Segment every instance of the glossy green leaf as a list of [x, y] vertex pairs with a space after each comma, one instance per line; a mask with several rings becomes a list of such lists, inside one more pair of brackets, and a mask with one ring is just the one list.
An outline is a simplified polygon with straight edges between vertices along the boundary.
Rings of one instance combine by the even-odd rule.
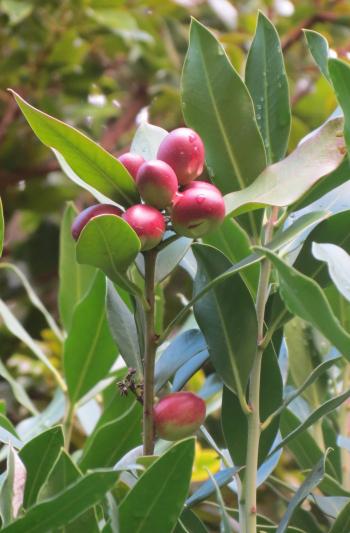
[[[236, 396], [228, 389], [224, 387], [222, 403], [221, 423], [227, 447], [235, 465], [245, 465], [246, 459], [248, 436], [248, 429], [247, 418], [240, 405]], [[280, 369], [276, 355], [276, 351], [278, 352], [278, 342], [276, 342], [276, 348], [271, 342], [264, 354], [262, 361], [260, 403], [260, 419], [264, 420], [281, 406], [282, 401], [283, 387]], [[260, 465], [264, 462], [276, 437], [279, 427], [279, 420], [277, 416], [270, 426], [262, 432], [259, 445], [259, 456], [258, 461]], [[265, 394], [267, 389], [270, 394]]]
[[[195, 303], [194, 310], [196, 318], [208, 345], [210, 357], [216, 370], [227, 387], [238, 395], [240, 400], [244, 402], [245, 392], [256, 351], [257, 327], [257, 320], [253, 300], [245, 284], [239, 275], [230, 280], [223, 282]], [[197, 273], [194, 284], [194, 294], [198, 293], [211, 281], [230, 268], [230, 261], [220, 252], [211, 246], [195, 244], [193, 249], [198, 265]]]
[[168, 132], [164, 129], [158, 126], [153, 125], [143, 121], [136, 131], [131, 146], [130, 151], [137, 154], [141, 156], [146, 160], [152, 160], [157, 159], [157, 153], [159, 146], [163, 139], [167, 136]]
[[111, 215], [102, 215], [94, 218], [90, 220], [81, 233], [78, 241], [76, 250], [78, 262], [82, 264], [88, 264], [99, 268], [114, 282], [118, 284], [125, 282], [125, 272], [134, 260], [140, 249], [140, 240], [132, 228], [122, 218]]
[[315, 327], [348, 359], [350, 359], [350, 336], [342, 327], [334, 314], [326, 297], [319, 285], [313, 280], [302, 274], [282, 261], [279, 257], [270, 251], [266, 251], [267, 257], [271, 260], [279, 275], [279, 287], [280, 293], [287, 307], [292, 313], [309, 322]]
[[255, 119], [253, 105], [248, 91], [240, 77], [231, 64], [223, 47], [209, 30], [197, 21], [193, 20], [191, 26], [189, 47], [184, 66], [181, 86], [183, 111], [186, 123], [200, 134], [204, 142], [206, 151], [206, 159], [210, 173], [215, 183], [223, 193], [247, 187], [266, 166], [264, 146]]
[[[251, 252], [251, 244], [248, 235], [235, 219], [228, 217], [227, 216], [219, 228], [203, 238], [204, 243], [211, 245], [223, 252], [233, 263], [236, 263], [247, 257]], [[241, 271], [241, 276], [252, 294], [255, 295], [257, 289], [260, 269], [258, 264], [253, 264], [253, 265]]]
[[329, 48], [328, 43], [325, 37], [319, 33], [313, 30], [305, 29], [304, 34], [306, 38], [309, 49], [313, 57], [321, 72], [330, 83], [331, 81], [328, 68]]
[[1, 198], [0, 199], [0, 257], [1, 257], [3, 249], [4, 237], [4, 219], [2, 203]]
[[350, 501], [342, 510], [338, 516], [330, 530], [330, 533], [345, 533], [345, 532], [350, 530]]
[[95, 269], [89, 266], [79, 264], [76, 259], [76, 244], [71, 233], [71, 227], [74, 220], [77, 215], [77, 211], [73, 203], [68, 203], [64, 212], [61, 225], [60, 236], [59, 269], [59, 289], [58, 300], [61, 320], [66, 331], [69, 331], [75, 307], [85, 295], [96, 273]]
[[119, 508], [120, 528], [120, 533], [143, 533], [172, 531], [182, 510], [189, 488], [194, 457], [194, 439], [190, 438], [177, 443], [151, 465], [145, 472], [123, 500]]
[[306, 193], [319, 180], [337, 168], [341, 163], [345, 153], [344, 142], [342, 135], [343, 119], [337, 118], [327, 122], [311, 137], [307, 139], [283, 160], [267, 167], [252, 184], [241, 191], [231, 193], [225, 196], [226, 214], [237, 214], [269, 205], [273, 205], [282, 207], [291, 205]]
[[248, 54], [245, 75], [245, 80], [254, 104], [257, 122], [264, 141], [268, 164], [273, 163], [283, 158], [287, 149], [291, 120], [288, 83], [279, 36], [273, 24], [263, 13], [259, 11], [256, 32]]
[[88, 294], [76, 307], [72, 320], [72, 324], [64, 345], [64, 370], [70, 398], [72, 403], [76, 402], [97, 384], [101, 379], [105, 377], [116, 359], [117, 351], [108, 326], [105, 307], [106, 297], [106, 278], [100, 271], [96, 277]]
[[308, 496], [312, 490], [318, 486], [324, 475], [325, 471], [325, 467], [326, 455], [321, 458], [319, 462], [315, 465], [313, 469], [307, 477], [289, 502], [287, 510], [280, 523], [275, 533], [284, 533], [287, 531], [288, 525], [292, 517], [295, 510], [304, 500]]
[[107, 318], [111, 334], [125, 362], [128, 367], [137, 370], [138, 376], [142, 376], [143, 371], [142, 358], [138, 341], [137, 329], [134, 316], [111, 282], [107, 282]]
[[312, 252], [314, 257], [319, 260], [326, 262], [330, 277], [337, 288], [346, 300], [350, 301], [350, 256], [341, 247], [328, 243], [318, 243], [314, 242], [312, 246]]
[[89, 437], [85, 443], [79, 465], [82, 471], [99, 467], [109, 467], [113, 466], [131, 449], [142, 443], [142, 438], [141, 434], [142, 430], [142, 406], [135, 400], [129, 409], [118, 418], [99, 426]]
[[123, 205], [129, 206], [137, 202], [139, 197], [134, 181], [120, 162], [96, 143], [74, 128], [40, 111], [29, 104], [21, 97], [13, 91], [11, 91], [15, 98], [17, 103], [32, 129], [38, 137], [45, 145], [58, 151], [64, 158], [73, 171], [85, 182], [108, 197]]
[[[74, 483], [82, 477], [81, 473], [70, 457], [67, 452], [62, 449], [60, 453], [59, 457], [50, 473], [46, 482], [39, 493], [39, 501], [46, 500], [55, 496], [66, 489], [70, 485]], [[63, 533], [98, 533], [99, 531], [98, 524], [94, 509], [89, 509], [72, 522], [67, 525], [65, 525]]]
[[333, 84], [337, 99], [343, 111], [345, 120], [344, 129], [344, 135], [349, 151], [350, 143], [350, 101], [349, 97], [350, 95], [350, 68], [348, 64], [341, 60], [337, 59], [329, 59], [328, 65], [330, 76]]
[[326, 415], [330, 413], [336, 409], [350, 397], [350, 389], [345, 392], [328, 400], [325, 402], [308, 416], [303, 422], [290, 433], [275, 447], [271, 453], [273, 453], [285, 445], [307, 429], [321, 418]]
[[3, 529], [4, 533], [42, 533], [63, 526], [72, 521], [79, 516], [85, 511], [100, 501], [108, 490], [112, 488], [118, 477], [119, 473], [108, 471], [96, 471], [86, 475], [75, 483], [69, 486], [65, 491], [61, 492], [56, 496], [50, 499], [33, 506], [25, 515]]
[[56, 426], [40, 434], [36, 437], [28, 442], [21, 450], [19, 455], [27, 470], [27, 474], [24, 497], [24, 507], [29, 508], [35, 503], [40, 489], [46, 480], [58, 457], [61, 449], [65, 443], [61, 426]]
[[5, 474], [5, 478], [0, 491], [0, 513], [2, 521], [2, 525], [5, 526], [16, 518], [23, 504], [25, 482], [26, 480], [26, 468], [15, 450], [14, 450], [11, 445], [8, 448], [6, 473]]

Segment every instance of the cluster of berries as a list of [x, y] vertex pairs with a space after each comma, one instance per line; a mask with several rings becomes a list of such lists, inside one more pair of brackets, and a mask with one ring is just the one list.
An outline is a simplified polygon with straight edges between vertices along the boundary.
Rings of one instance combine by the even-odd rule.
[[142, 251], [149, 250], [160, 244], [167, 226], [166, 221], [170, 214], [171, 227], [177, 234], [193, 238], [201, 237], [213, 230], [221, 224], [225, 215], [225, 208], [223, 198], [219, 190], [213, 185], [205, 181], [193, 181], [203, 172], [204, 162], [204, 146], [199, 134], [188, 128], [178, 128], [169, 133], [160, 144], [155, 160], [145, 161], [142, 156], [129, 152], [120, 156], [119, 160], [134, 179], [141, 197], [144, 203], [134, 205], [124, 212], [118, 206], [107, 204], [97, 204], [86, 209], [79, 214], [72, 226], [72, 235], [77, 240], [83, 228], [92, 217], [107, 214], [113, 214], [122, 217], [134, 230], [140, 239]]

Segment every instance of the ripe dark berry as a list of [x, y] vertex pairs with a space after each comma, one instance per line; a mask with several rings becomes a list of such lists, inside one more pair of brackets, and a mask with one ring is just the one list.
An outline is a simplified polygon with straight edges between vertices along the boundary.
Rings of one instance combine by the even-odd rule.
[[138, 204], [129, 208], [121, 217], [134, 229], [141, 241], [141, 250], [146, 251], [151, 249], [158, 245], [162, 239], [165, 229], [165, 220], [162, 214], [158, 210], [151, 206], [142, 204]]
[[160, 400], [154, 407], [154, 420], [156, 433], [160, 438], [171, 441], [175, 441], [189, 436], [196, 432], [204, 421], [206, 414], [206, 407], [205, 403], [201, 398], [190, 392], [181, 391], [167, 395]]
[[145, 161], [143, 157], [137, 154], [131, 152], [127, 152], [127, 153], [122, 154], [118, 159], [128, 171], [135, 181], [138, 170]]
[[144, 163], [139, 169], [136, 178], [136, 183], [141, 196], [145, 202], [159, 209], [163, 209], [170, 205], [178, 188], [178, 181], [175, 173], [171, 167], [166, 163], [160, 160], [152, 160]]
[[81, 232], [87, 223], [93, 218], [97, 216], [104, 215], [112, 215], [121, 216], [123, 212], [120, 208], [114, 205], [110, 204], [96, 204], [85, 209], [77, 216], [73, 222], [71, 230], [73, 238], [78, 241]]

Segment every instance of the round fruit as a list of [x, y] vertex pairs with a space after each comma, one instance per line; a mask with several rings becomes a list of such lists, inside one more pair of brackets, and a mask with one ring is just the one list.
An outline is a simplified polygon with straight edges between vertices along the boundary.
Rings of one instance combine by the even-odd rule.
[[135, 181], [138, 170], [145, 161], [143, 157], [137, 154], [129, 152], [122, 154], [118, 159], [128, 171]]
[[159, 209], [163, 209], [170, 205], [178, 188], [178, 181], [175, 173], [169, 165], [163, 161], [159, 160], [152, 160], [144, 163], [139, 169], [136, 178], [136, 183], [141, 196], [145, 202]]
[[80, 213], [74, 220], [71, 228], [71, 232], [74, 239], [78, 240], [81, 232], [87, 223], [93, 218], [97, 216], [106, 215], [110, 215], [121, 216], [123, 212], [120, 208], [114, 205], [110, 204], [97, 204], [87, 208]]
[[151, 249], [158, 245], [162, 239], [165, 229], [165, 220], [162, 214], [156, 208], [143, 204], [138, 204], [129, 208], [121, 217], [134, 229], [141, 241], [141, 250], [146, 251]]
[[174, 229], [178, 234], [193, 238], [197, 238], [203, 236], [217, 228], [222, 222], [225, 216], [225, 206], [223, 198], [219, 190], [213, 185], [207, 183], [202, 187], [197, 184], [193, 186], [191, 184], [181, 193], [177, 195], [174, 201], [171, 213], [171, 217]]
[[194, 131], [188, 128], [178, 128], [169, 133], [163, 140], [158, 148], [157, 158], [169, 164], [173, 169], [177, 176], [179, 183], [184, 185], [195, 179], [202, 173], [204, 164], [204, 145], [199, 135]]
[[206, 414], [206, 407], [205, 403], [201, 398], [190, 392], [183, 391], [170, 394], [162, 398], [154, 407], [154, 420], [156, 433], [160, 438], [171, 441], [175, 441], [189, 436], [196, 432], [204, 421]]

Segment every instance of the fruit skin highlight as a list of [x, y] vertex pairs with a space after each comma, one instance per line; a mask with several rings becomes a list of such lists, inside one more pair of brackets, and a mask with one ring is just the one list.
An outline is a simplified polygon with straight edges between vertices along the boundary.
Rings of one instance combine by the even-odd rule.
[[202, 182], [196, 181], [184, 187], [183, 191], [177, 194], [173, 202], [171, 213], [171, 218], [174, 230], [178, 234], [193, 238], [201, 237], [214, 230], [223, 222], [225, 215], [225, 207], [224, 200], [219, 190], [213, 185], [206, 182]]
[[141, 251], [146, 251], [151, 249], [158, 245], [161, 241], [165, 231], [165, 220], [163, 215], [158, 210], [151, 206], [143, 204], [136, 204], [128, 209], [122, 216], [122, 217], [133, 229], [137, 234], [141, 242]]
[[163, 140], [160, 145], [157, 154], [157, 159], [164, 161], [172, 167], [178, 179], [179, 184], [183, 185], [189, 183], [201, 174], [203, 170], [205, 155], [203, 142], [198, 134], [190, 128], [178, 128], [169, 133]]
[[77, 215], [77, 216], [73, 222], [71, 229], [72, 237], [73, 235], [74, 240], [78, 240], [81, 232], [87, 223], [93, 218], [97, 216], [106, 215], [110, 215], [121, 216], [123, 212], [120, 208], [112, 204], [96, 204], [87, 208]]
[[141, 196], [146, 203], [159, 209], [163, 209], [170, 205], [174, 196], [178, 189], [178, 181], [175, 173], [169, 165], [163, 161], [159, 160], [152, 160], [144, 163], [138, 170], [136, 178], [136, 185]]
[[204, 421], [206, 416], [206, 406], [204, 401], [196, 395], [190, 392], [181, 391], [167, 395], [160, 400], [154, 407], [154, 421], [156, 434], [164, 440], [173, 441], [188, 437], [196, 432]]
[[135, 181], [137, 173], [139, 169], [144, 163], [145, 161], [143, 157], [137, 154], [131, 152], [127, 152], [118, 157], [118, 159], [128, 171], [129, 173], [133, 178]]

